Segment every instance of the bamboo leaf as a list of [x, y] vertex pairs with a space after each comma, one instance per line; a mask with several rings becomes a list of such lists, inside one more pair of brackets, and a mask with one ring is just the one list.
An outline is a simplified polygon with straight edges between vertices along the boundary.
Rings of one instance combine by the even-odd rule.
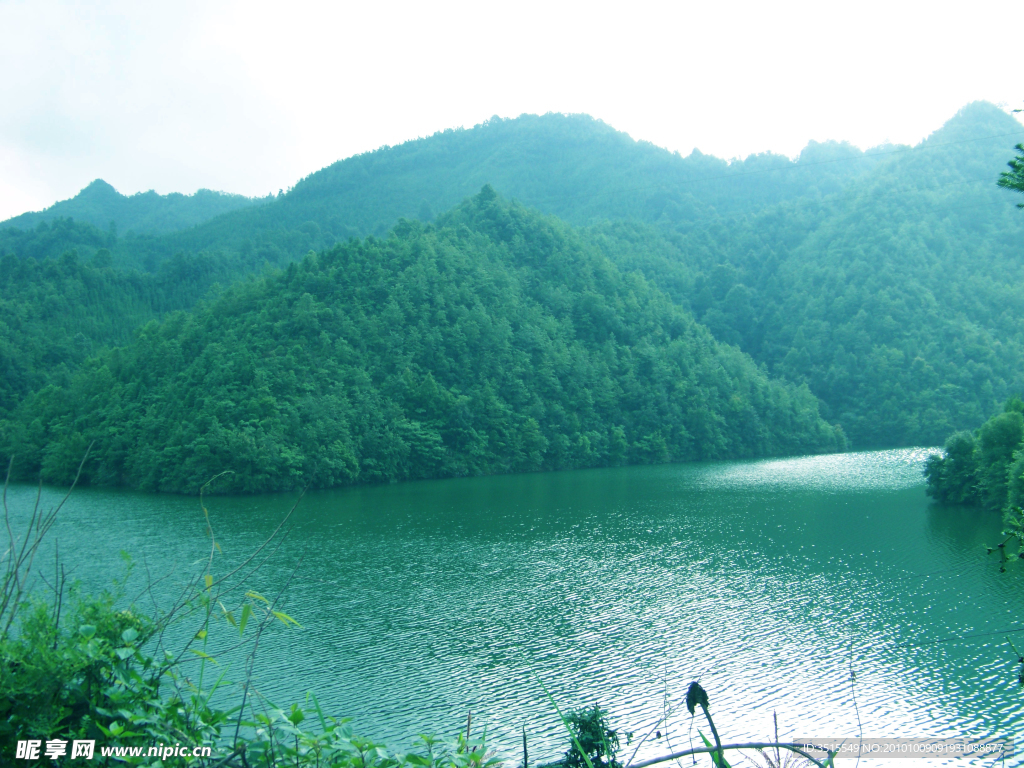
[[245, 604], [242, 609], [240, 620], [239, 629], [240, 635], [243, 634], [247, 623], [252, 613], [252, 609], [249, 604]]
[[271, 613], [286, 626], [293, 623], [296, 627], [300, 627], [299, 623], [285, 613], [278, 611], [272, 611]]

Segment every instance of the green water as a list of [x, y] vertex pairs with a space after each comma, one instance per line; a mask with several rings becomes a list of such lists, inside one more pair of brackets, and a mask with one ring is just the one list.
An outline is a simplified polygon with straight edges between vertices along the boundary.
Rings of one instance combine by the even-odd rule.
[[[525, 725], [533, 758], [555, 757], [565, 738], [538, 681], [566, 708], [601, 703], [620, 730], [643, 733], [665, 718], [637, 757], [652, 757], [699, 740], [683, 702], [688, 683], [698, 677], [708, 691], [718, 728], [726, 741], [767, 738], [776, 710], [782, 736], [1006, 736], [1024, 732], [1017, 666], [1002, 631], [1024, 628], [1024, 567], [1000, 573], [998, 559], [984, 555], [983, 545], [999, 542], [999, 517], [929, 504], [920, 475], [925, 451], [901, 450], [774, 461], [647, 467], [450, 480], [312, 493], [302, 500], [285, 543], [252, 584], [272, 595], [291, 577], [283, 605], [303, 628], [268, 632], [261, 641], [256, 679], [260, 692], [281, 705], [314, 690], [330, 713], [352, 717], [358, 732], [403, 748], [420, 732], [455, 733], [472, 709], [475, 729], [485, 728], [500, 753], [517, 760]], [[57, 527], [61, 553], [86, 584], [102, 584], [118, 572], [118, 550], [126, 549], [154, 576], [173, 572], [163, 590], [209, 551], [197, 499], [86, 489], [74, 494]], [[216, 567], [224, 571], [271, 533], [295, 496], [208, 499], [213, 527], [225, 553]], [[18, 486], [9, 495], [21, 503], [33, 490]]]

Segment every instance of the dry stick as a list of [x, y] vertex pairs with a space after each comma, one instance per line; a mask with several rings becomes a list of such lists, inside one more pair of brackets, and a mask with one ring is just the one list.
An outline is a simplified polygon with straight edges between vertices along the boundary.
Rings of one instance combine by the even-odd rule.
[[[42, 486], [41, 476], [37, 489], [37, 496], [20, 550], [16, 555], [14, 551], [17, 546], [7, 515], [6, 492], [9, 482], [13, 456], [9, 465], [4, 491], [5, 516], [11, 544], [10, 558], [4, 585], [3, 598], [0, 604], [0, 617], [7, 613], [0, 636], [6, 636], [9, 631], [17, 612], [17, 603], [25, 588], [34, 557], [47, 533], [54, 523], [59, 512], [70, 496], [76, 485], [95, 442], [91, 442], [78, 467], [74, 480], [60, 503], [48, 513], [40, 513]], [[10, 601], [16, 596], [13, 608]], [[9, 583], [13, 575], [13, 586]]]
[[227, 756], [220, 761], [210, 767], [212, 768], [221, 768], [226, 765], [234, 758], [244, 751], [244, 746], [242, 747], [238, 747]]
[[[304, 488], [298, 499], [278, 526], [264, 542], [241, 564], [223, 577], [212, 583], [209, 588], [212, 595], [212, 588], [230, 578], [244, 568], [275, 538], [292, 514], [307, 490]], [[168, 620], [188, 603], [187, 595], [193, 592], [200, 579], [204, 574], [199, 574], [194, 580], [186, 582], [181, 594], [173, 607], [166, 617]], [[243, 577], [242, 582], [252, 576], [266, 561], [265, 559], [260, 564]], [[203, 507], [205, 517], [207, 521], [207, 529], [213, 539], [211, 524], [205, 507]], [[200, 500], [204, 488], [211, 482], [227, 472], [223, 472], [210, 479], [200, 490]], [[210, 563], [212, 559], [216, 544], [215, 539], [211, 546]], [[225, 592], [217, 592], [218, 596]]]
[[213, 587], [231, 577], [247, 565], [276, 537], [278, 533], [291, 516], [306, 492], [308, 485], [300, 494], [295, 503], [275, 530], [260, 547], [255, 550], [246, 561], [220, 579], [213, 583]]
[[[84, 466], [92, 449], [94, 442], [88, 447], [80, 463], [74, 479], [66, 494], [57, 506], [49, 512], [39, 516], [36, 522], [36, 537], [29, 551], [29, 557], [25, 569], [25, 575], [27, 576], [36, 553], [43, 539], [53, 525], [60, 510], [69, 498], [77, 484]], [[37, 495], [37, 506], [41, 497], [42, 483], [41, 477]], [[27, 545], [29, 537], [27, 535], [23, 547]]]
[[[291, 509], [275, 530], [248, 559], [223, 577], [211, 583], [210, 590], [240, 571], [249, 563], [276, 537], [285, 523], [294, 511], [305, 492], [305, 488]], [[217, 592], [215, 597], [211, 592], [211, 599], [217, 599], [242, 586], [255, 573], [279, 550], [287, 536], [287, 531], [276, 546], [264, 559], [247, 573], [234, 585]], [[199, 575], [193, 581], [187, 582], [182, 591], [182, 595], [165, 618], [164, 630], [172, 616], [181, 610], [188, 604], [189, 600], [186, 596], [191, 593], [199, 583]], [[177, 663], [188, 648], [187, 645], [172, 663]], [[161, 629], [161, 640], [164, 631]]]
[[[5, 518], [9, 539], [9, 547], [5, 555], [7, 559], [7, 565], [4, 580], [2, 602], [0, 602], [0, 618], [5, 615], [11, 602], [12, 596], [20, 594], [20, 574], [22, 557], [17, 550], [17, 541], [10, 523], [6, 499], [6, 495], [13, 463], [13, 456], [9, 463], [3, 494]], [[28, 533], [32, 529], [38, 507], [38, 499], [29, 520]], [[7, 622], [1, 634], [6, 635], [11, 622]], [[18, 601], [14, 600], [15, 610]], [[29, 536], [26, 532], [26, 541]], [[12, 614], [16, 611], [12, 610]]]
[[[280, 540], [275, 548], [256, 566], [247, 573], [234, 585], [219, 591], [214, 596], [212, 589], [243, 569], [248, 564], [277, 537], [281, 529], [291, 516], [306, 492], [304, 488], [298, 499], [271, 535], [243, 563], [220, 579], [212, 582], [209, 588], [211, 601], [216, 599], [244, 585], [245, 581], [260, 569], [280, 548], [287, 537], [287, 532]], [[160, 635], [160, 644], [162, 644], [163, 634], [172, 617], [186, 606], [190, 600], [185, 596], [194, 591], [199, 582], [200, 573], [193, 581], [187, 582], [176, 604], [166, 616]], [[165, 661], [164, 669], [179, 663], [194, 641], [194, 635], [177, 656], [170, 660]], [[249, 641], [244, 641], [233, 647], [241, 645]], [[212, 537], [212, 525], [209, 529]], [[185, 617], [191, 614], [186, 613]]]
[[57, 602], [56, 607], [54, 623], [54, 630], [55, 634], [54, 638], [53, 651], [57, 649], [59, 634], [59, 624], [62, 607], [63, 595], [64, 589], [66, 585], [66, 574], [63, 564], [60, 565], [60, 578]]
[[[246, 574], [240, 578], [238, 582], [232, 586], [226, 587], [216, 594], [220, 597], [244, 586], [248, 579], [262, 568], [270, 558], [274, 556], [284, 543], [290, 534], [290, 530], [283, 533], [275, 548], [268, 554], [255, 566]], [[211, 586], [217, 586], [221, 580]]]
[[[856, 695], [856, 676], [853, 667], [853, 652], [854, 648], [852, 635], [851, 631], [850, 647], [849, 670], [849, 675], [851, 687], [851, 695], [854, 706], [858, 724], [858, 738], [863, 739], [862, 727]], [[859, 768], [859, 763], [861, 759], [860, 749], [858, 750], [857, 759], [855, 764], [855, 768]]]
[[[675, 750], [674, 745], [672, 745], [668, 727], [669, 719], [674, 712], [673, 708], [669, 705], [669, 701], [667, 691], [667, 678], [663, 675], [664, 690], [663, 693], [663, 711], [662, 722], [666, 725], [665, 734], [665, 740], [670, 749]], [[678, 768], [682, 768], [682, 764], [677, 762]], [[633, 756], [637, 753], [634, 751]]]
[[663, 722], [667, 723], [667, 719], [673, 710], [669, 710], [662, 718], [658, 720], [655, 724], [639, 741], [629, 760], [626, 764], [627, 766], [631, 765], [634, 758], [642, 745], [651, 735], [655, 733], [658, 728]]
[[273, 610], [290, 584], [298, 570], [305, 555], [304, 551], [285, 583], [271, 604], [266, 616], [257, 628], [253, 646], [247, 658], [247, 674], [246, 681], [243, 687], [243, 699], [239, 710], [234, 738], [234, 743], [237, 743], [239, 731], [252, 676], [255, 657], [261, 635], [273, 617]]
[[[143, 553], [143, 565], [146, 575], [146, 585], [129, 603], [134, 606], [144, 595], [148, 594], [153, 604], [153, 610], [158, 613], [159, 611], [159, 606], [152, 591], [153, 586], [157, 585], [170, 577], [169, 573], [153, 581], [148, 564], [148, 560]], [[171, 572], [173, 573], [173, 567]]]
[[3, 491], [3, 505], [5, 522], [8, 533], [9, 541], [9, 547], [5, 557], [10, 554], [13, 558], [14, 544], [14, 538], [13, 531], [10, 524], [7, 502], [7, 491], [13, 464], [13, 456], [9, 461]]
[[[773, 709], [773, 714], [774, 732], [775, 742], [779, 742], [778, 733], [777, 713]], [[779, 747], [775, 747], [776, 759], [776, 766], [781, 766], [781, 756], [779, 751]]]
[[[811, 746], [803, 743], [758, 742], [729, 744], [712, 747], [704, 747], [677, 752], [664, 756], [629, 765], [629, 768], [643, 768], [687, 756], [704, 753], [714, 753], [720, 750], [749, 749], [783, 748], [799, 754], [809, 760], [820, 768], [825, 768], [826, 764], [808, 754], [802, 747]], [[822, 747], [818, 748], [826, 752], [830, 759], [836, 754]]]

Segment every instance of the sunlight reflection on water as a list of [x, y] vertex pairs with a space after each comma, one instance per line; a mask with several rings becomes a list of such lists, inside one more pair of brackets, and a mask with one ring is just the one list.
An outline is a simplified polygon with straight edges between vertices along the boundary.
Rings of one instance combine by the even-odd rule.
[[[779, 713], [781, 737], [857, 735], [857, 703], [865, 737], [1007, 735], [1024, 730], [1015, 670], [1001, 630], [1015, 626], [1024, 612], [1024, 573], [1002, 573], [981, 547], [999, 537], [999, 516], [935, 507], [925, 497], [921, 471], [929, 448], [758, 461], [643, 467], [448, 480], [310, 493], [302, 502], [294, 531], [254, 586], [270, 595], [301, 561], [283, 606], [304, 628], [269, 632], [261, 640], [257, 679], [261, 693], [282, 704], [313, 690], [329, 712], [353, 718], [359, 732], [403, 750], [419, 732], [455, 733], [469, 710], [511, 766], [520, 759], [521, 727], [527, 727], [532, 760], [555, 758], [564, 748], [565, 735], [538, 681], [566, 708], [602, 704], [622, 731], [645, 732], [662, 718], [662, 738], [646, 741], [637, 758], [649, 758], [700, 740], [682, 701], [689, 681], [698, 677], [709, 692], [717, 726], [727, 740], [761, 740], [771, 733], [773, 710]], [[107, 584], [120, 548], [127, 548], [156, 575], [196, 560], [209, 546], [196, 500], [90, 489], [73, 497], [56, 530], [76, 575], [93, 584]], [[227, 560], [250, 552], [276, 525], [293, 496], [209, 498], [210, 513]], [[28, 487], [12, 489], [13, 497], [33, 495]]]
[[933, 448], [907, 448], [891, 450], [776, 459], [719, 465], [702, 474], [701, 488], [725, 488], [774, 486], [833, 491], [862, 489], [866, 490], [901, 489], [921, 485], [923, 464], [927, 457], [940, 450]]

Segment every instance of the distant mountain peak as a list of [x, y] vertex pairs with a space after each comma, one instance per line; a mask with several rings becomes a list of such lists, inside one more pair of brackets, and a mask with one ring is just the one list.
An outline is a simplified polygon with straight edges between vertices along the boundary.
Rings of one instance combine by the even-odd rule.
[[11, 227], [21, 229], [33, 229], [40, 223], [68, 217], [86, 223], [106, 231], [113, 222], [118, 232], [133, 231], [137, 234], [161, 234], [189, 228], [227, 212], [255, 204], [256, 200], [202, 189], [191, 195], [173, 193], [161, 195], [152, 190], [128, 196], [124, 195], [103, 179], [95, 179], [72, 198], [58, 202], [43, 211], [26, 213], [0, 223], [0, 227]]
[[984, 101], [975, 101], [963, 107], [940, 128], [934, 132], [926, 139], [926, 143], [955, 141], [976, 138], [1005, 136], [1009, 139], [1011, 134], [1019, 134], [1024, 138], [1024, 125], [1012, 115], [992, 103]]
[[96, 179], [82, 189], [76, 197], [80, 199], [88, 199], [92, 201], [121, 201], [124, 197], [114, 187], [102, 179]]

